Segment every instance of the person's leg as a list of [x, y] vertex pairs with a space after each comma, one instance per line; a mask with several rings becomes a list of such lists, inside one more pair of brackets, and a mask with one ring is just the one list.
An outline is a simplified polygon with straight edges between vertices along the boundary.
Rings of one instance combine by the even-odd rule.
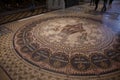
[[90, 0], [90, 5], [92, 5], [93, 0]]
[[114, 0], [110, 0], [109, 3], [109, 7], [110, 9], [113, 1]]
[[109, 5], [111, 5], [113, 1], [114, 0], [110, 0], [109, 3]]
[[99, 0], [95, 0], [95, 12], [97, 10], [99, 2]]
[[68, 1], [64, 0], [65, 5], [65, 9], [67, 6], [67, 2]]
[[101, 11], [104, 12], [106, 11], [107, 1], [108, 0], [104, 0], [103, 7]]
[[93, 0], [93, 7], [95, 3], [95, 0]]
[[95, 1], [96, 0], [91, 0], [90, 3], [90, 5], [93, 5], [94, 7]]

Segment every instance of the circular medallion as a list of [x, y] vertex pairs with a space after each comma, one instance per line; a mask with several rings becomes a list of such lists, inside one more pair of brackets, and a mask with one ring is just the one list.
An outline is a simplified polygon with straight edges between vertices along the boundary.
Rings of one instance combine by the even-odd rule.
[[32, 59], [35, 61], [48, 61], [50, 54], [50, 50], [46, 49], [40, 49], [38, 50], [34, 53], [32, 55]]
[[92, 54], [91, 60], [94, 65], [100, 68], [101, 68], [105, 69], [110, 67], [111, 65], [111, 64], [110, 60], [103, 55], [97, 53], [93, 55]]
[[66, 55], [65, 54], [65, 53], [58, 52], [58, 53], [51, 55], [50, 60], [49, 61], [51, 66], [55, 68], [64, 68], [69, 62], [68, 56]]
[[107, 56], [111, 59], [115, 61], [120, 62], [120, 52], [119, 52], [115, 50], [108, 50], [105, 52]]
[[77, 70], [81, 71], [85, 71], [85, 70], [89, 69], [91, 64], [89, 60], [86, 56], [79, 55], [75, 55], [71, 60], [72, 67]]
[[[92, 75], [96, 75], [99, 73], [95, 71], [93, 65], [97, 67], [95, 68], [102, 74], [109, 73], [119, 68], [110, 66], [112, 65], [111, 60], [117, 61], [118, 62], [119, 60], [118, 53], [114, 52], [114, 53], [105, 52], [105, 54], [103, 54], [105, 49], [108, 49], [113, 46], [111, 45], [113, 42], [115, 38], [113, 33], [109, 28], [105, 27], [101, 24], [101, 21], [96, 20], [92, 18], [89, 18], [77, 16], [54, 16], [56, 17], [51, 17], [31, 22], [32, 23], [27, 24], [18, 30], [14, 36], [14, 47], [17, 53], [25, 60], [33, 65], [41, 68], [48, 71], [53, 72], [64, 74], [69, 74], [75, 76], [79, 75], [78, 76], [82, 75], [86, 76], [86, 74]], [[115, 48], [119, 51], [118, 47]], [[95, 52], [98, 52], [99, 54], [96, 53]], [[95, 53], [94, 55], [91, 53]], [[116, 54], [115, 55], [115, 56], [112, 55]], [[89, 56], [92, 55], [91, 57]]]
[[[32, 35], [35, 39], [38, 44], [44, 43], [47, 45], [44, 45], [50, 47], [55, 50], [59, 49], [60, 51], [65, 50], [71, 54], [72, 54], [72, 51], [84, 52], [91, 51], [89, 52], [94, 51], [108, 47], [108, 46], [112, 41], [113, 35], [110, 29], [105, 27], [102, 27], [101, 23], [96, 21], [93, 19], [86, 18], [75, 16], [66, 16], [62, 17], [55, 17], [44, 21], [39, 24], [36, 25], [31, 31]], [[52, 47], [51, 45], [52, 43]]]

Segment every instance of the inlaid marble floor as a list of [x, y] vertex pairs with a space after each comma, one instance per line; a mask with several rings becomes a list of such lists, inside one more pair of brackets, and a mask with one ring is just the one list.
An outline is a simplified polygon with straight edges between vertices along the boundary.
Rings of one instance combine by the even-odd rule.
[[3, 25], [1, 25], [2, 28], [0, 38], [0, 65], [2, 68], [4, 70], [11, 80], [119, 80], [120, 78], [120, 36], [119, 32], [120, 22], [119, 16], [120, 18], [120, 12], [114, 9], [114, 5], [119, 3], [115, 2], [114, 1], [113, 7], [105, 13], [102, 13], [98, 11], [97, 12], [93, 11], [93, 7], [91, 7], [87, 4], [73, 7], [63, 10], [60, 10], [39, 15], [28, 18], [23, 19], [16, 21]]

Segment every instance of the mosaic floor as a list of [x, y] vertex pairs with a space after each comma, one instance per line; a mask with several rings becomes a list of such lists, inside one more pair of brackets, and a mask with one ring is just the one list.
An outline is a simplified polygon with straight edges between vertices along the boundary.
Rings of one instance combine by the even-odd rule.
[[[17, 12], [14, 11], [10, 13], [11, 12], [0, 14], [0, 25], [3, 24], [14, 21], [25, 18], [36, 15], [43, 13], [49, 12], [48, 11], [44, 6], [43, 8], [39, 8], [37, 9], [33, 12], [29, 10], [25, 10], [27, 11], [23, 10], [22, 12], [22, 10], [18, 12], [16, 11]], [[8, 15], [8, 13], [9, 13], [9, 14]]]
[[102, 16], [104, 16], [100, 14], [98, 15], [93, 15], [91, 14], [92, 10], [89, 14], [88, 11], [90, 11], [85, 9], [82, 12], [77, 9], [83, 10], [82, 9], [86, 7], [82, 6], [84, 7], [76, 7], [76, 9], [73, 7], [66, 10], [60, 10], [28, 18], [3, 25], [7, 28], [8, 31], [9, 32], [0, 36], [0, 65], [10, 78], [12, 80], [120, 80], [120, 35], [116, 34], [113, 30], [102, 22]]

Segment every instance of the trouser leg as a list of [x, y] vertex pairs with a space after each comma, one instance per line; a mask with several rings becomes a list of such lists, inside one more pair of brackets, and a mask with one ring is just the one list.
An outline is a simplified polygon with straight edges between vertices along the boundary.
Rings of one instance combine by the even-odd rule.
[[99, 0], [95, 0], [95, 10], [97, 10], [99, 2]]
[[108, 0], [104, 0], [104, 2], [103, 7], [101, 11], [103, 12], [106, 11], [107, 1]]
[[110, 0], [109, 3], [109, 5], [111, 5], [113, 1], [114, 0]]

